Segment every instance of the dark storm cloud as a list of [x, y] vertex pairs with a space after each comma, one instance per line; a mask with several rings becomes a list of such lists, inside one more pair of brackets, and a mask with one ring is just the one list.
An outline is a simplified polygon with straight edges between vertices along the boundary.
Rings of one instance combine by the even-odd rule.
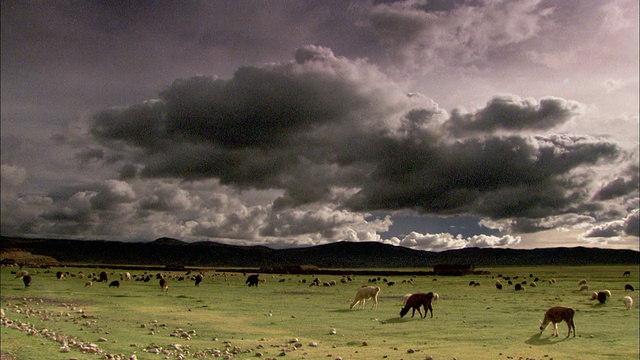
[[584, 233], [580, 235], [579, 239], [583, 241], [595, 243], [606, 243], [610, 240], [615, 242], [624, 236], [631, 236], [638, 237], [640, 234], [639, 217], [639, 213], [638, 209], [634, 209], [624, 218], [619, 220], [615, 220], [598, 224], [590, 228]]
[[448, 124], [450, 131], [457, 136], [462, 136], [466, 134], [473, 134], [492, 133], [496, 131], [520, 131], [529, 129], [534, 130], [548, 130], [564, 123], [569, 119], [581, 113], [584, 106], [578, 103], [558, 98], [547, 97], [542, 99], [538, 102], [533, 99], [520, 100], [511, 96], [495, 97], [487, 103], [486, 107], [474, 113], [465, 113], [460, 110], [454, 110]]
[[[159, 99], [126, 108], [107, 110], [94, 115], [91, 132], [114, 157], [122, 156], [126, 161], [122, 173], [132, 175], [134, 167], [141, 167], [141, 176], [186, 179], [218, 178], [222, 183], [241, 188], [277, 189], [285, 192], [273, 205], [281, 209], [314, 203], [331, 203], [357, 211], [413, 209], [426, 214], [470, 213], [494, 218], [527, 217], [539, 218], [571, 211], [592, 196], [583, 190], [592, 181], [585, 167], [616, 159], [621, 151], [614, 142], [588, 136], [543, 134], [579, 114], [583, 105], [559, 98], [521, 99], [513, 96], [494, 97], [485, 107], [473, 113], [456, 112], [451, 116], [423, 97], [404, 93], [374, 67], [361, 60], [353, 61], [336, 56], [327, 48], [308, 46], [297, 51], [292, 63], [240, 68], [230, 80], [198, 77], [177, 81], [160, 93]], [[322, 223], [318, 218], [305, 218], [311, 223]], [[266, 231], [272, 234], [284, 232], [274, 228]], [[167, 206], [149, 203], [150, 208]]]
[[628, 235], [637, 237], [640, 236], [640, 215], [639, 217], [640, 212], [636, 208], [624, 221], [624, 232]]
[[638, 175], [639, 173], [637, 165], [631, 165], [621, 176], [616, 178], [605, 185], [594, 195], [594, 200], [608, 200], [616, 198], [635, 193], [637, 195], [640, 184]]
[[568, 176], [571, 171], [585, 165], [594, 164], [603, 159], [614, 159], [619, 150], [614, 143], [581, 137], [561, 136], [531, 138], [512, 136], [508, 137], [492, 137], [455, 142], [446, 146], [431, 146], [411, 147], [401, 144], [397, 153], [388, 153], [389, 158], [383, 159], [361, 192], [349, 201], [352, 207], [363, 210], [412, 208], [425, 213], [473, 213], [498, 218], [525, 216], [539, 217], [569, 210], [572, 204], [587, 200], [581, 187], [586, 184]]

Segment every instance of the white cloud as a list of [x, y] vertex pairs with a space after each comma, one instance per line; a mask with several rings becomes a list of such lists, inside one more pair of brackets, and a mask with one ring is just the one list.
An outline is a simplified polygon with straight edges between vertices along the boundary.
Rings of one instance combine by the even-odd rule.
[[435, 251], [440, 251], [465, 248], [470, 247], [488, 248], [503, 247], [508, 247], [520, 244], [521, 238], [517, 236], [511, 236], [475, 235], [464, 239], [461, 235], [454, 236], [448, 233], [428, 234], [422, 234], [413, 232], [401, 239], [394, 238], [387, 242], [416, 250]]

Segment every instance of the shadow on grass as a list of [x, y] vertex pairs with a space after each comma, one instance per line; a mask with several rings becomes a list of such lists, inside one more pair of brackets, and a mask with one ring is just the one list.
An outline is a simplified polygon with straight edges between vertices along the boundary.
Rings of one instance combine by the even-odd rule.
[[531, 345], [550, 345], [562, 342], [568, 340], [572, 339], [571, 338], [567, 338], [563, 336], [558, 337], [552, 336], [542, 336], [542, 333], [537, 333], [533, 335], [530, 338], [524, 342]]
[[411, 319], [410, 318], [406, 318], [395, 317], [391, 318], [383, 320], [386, 323], [391, 324], [406, 323], [411, 321]]

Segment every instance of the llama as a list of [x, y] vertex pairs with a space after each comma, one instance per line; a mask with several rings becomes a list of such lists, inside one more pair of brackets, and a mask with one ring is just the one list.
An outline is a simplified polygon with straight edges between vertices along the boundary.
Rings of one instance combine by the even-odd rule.
[[248, 276], [246, 281], [245, 284], [248, 284], [249, 287], [254, 286], [256, 286], [257, 288], [259, 281], [260, 283], [259, 274], [253, 274], [255, 275], [250, 275]]
[[200, 274], [196, 275], [196, 276], [194, 280], [195, 280], [195, 286], [197, 286], [202, 282], [203, 278], [204, 277]]
[[412, 294], [410, 293], [409, 293], [403, 296], [403, 306], [407, 304], [406, 303], [409, 298], [409, 296], [410, 298]]
[[28, 275], [28, 271], [26, 270], [21, 270], [17, 272], [16, 273], [15, 279], [17, 279]]
[[[407, 300], [404, 307], [400, 310], [400, 316], [402, 317], [408, 313], [409, 309], [412, 309], [412, 317], [414, 317], [416, 309], [422, 318], [426, 318], [428, 312], [431, 311], [431, 318], [433, 318], [433, 314], [432, 301], [435, 295], [431, 292], [428, 293], [417, 293], [410, 296]], [[420, 310], [421, 305], [425, 310], [425, 314], [423, 315]]]
[[629, 296], [625, 296], [622, 300], [627, 310], [630, 309], [633, 305], [633, 299]]
[[608, 298], [607, 294], [605, 291], [601, 291], [597, 293], [596, 298], [600, 304], [605, 304]]
[[567, 338], [571, 335], [571, 331], [573, 328], [573, 337], [577, 336], [576, 335], [575, 326], [573, 318], [574, 318], [575, 311], [573, 308], [562, 306], [557, 306], [549, 308], [545, 313], [543, 321], [541, 320], [540, 330], [541, 334], [551, 321], [554, 327], [554, 330], [552, 336], [558, 337], [558, 329], [557, 324], [563, 321], [566, 322], [569, 330]]
[[350, 304], [350, 310], [358, 303], [358, 309], [363, 309], [365, 305], [366, 299], [372, 299], [374, 303], [372, 307], [372, 310], [377, 308], [378, 304], [378, 295], [380, 291], [380, 288], [375, 286], [362, 286], [357, 292], [354, 299]]
[[167, 279], [163, 278], [161, 278], [159, 282], [161, 289], [164, 292], [168, 292], [169, 284]]
[[515, 291], [524, 291], [524, 289], [520, 283], [516, 283], [518, 284], [515, 284]]

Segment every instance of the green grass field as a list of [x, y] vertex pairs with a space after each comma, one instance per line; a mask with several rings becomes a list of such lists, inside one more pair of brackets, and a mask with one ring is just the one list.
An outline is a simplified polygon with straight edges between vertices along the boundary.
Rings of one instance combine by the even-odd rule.
[[[1, 278], [3, 325], [1, 329], [2, 359], [80, 359], [129, 358], [135, 354], [138, 359], [222, 358], [345, 359], [507, 359], [639, 359], [638, 265], [628, 266], [556, 267], [516, 267], [488, 269], [492, 275], [472, 275], [460, 277], [414, 277], [412, 283], [402, 283], [411, 276], [379, 276], [395, 283], [392, 287], [380, 280], [379, 308], [372, 310], [368, 301], [365, 310], [349, 310], [349, 304], [358, 288], [374, 276], [360, 276], [341, 284], [341, 276], [320, 275], [322, 281], [337, 280], [337, 285], [329, 287], [309, 287], [312, 275], [261, 275], [266, 281], [257, 287], [247, 288], [243, 274], [207, 271], [203, 283], [196, 287], [193, 281], [170, 279], [170, 290], [163, 294], [155, 276], [149, 283], [123, 280], [119, 288], [109, 288], [106, 283], [95, 283], [89, 287], [77, 275], [107, 270], [110, 280], [119, 280], [122, 270], [77, 268], [27, 269], [34, 279], [28, 290], [11, 272], [17, 268], [3, 268]], [[541, 335], [538, 326], [545, 310], [554, 305], [573, 306], [576, 310], [577, 337], [566, 339], [566, 323], [559, 324], [560, 338], [551, 338], [551, 325]], [[403, 294], [430, 291], [439, 293], [441, 297], [434, 305], [434, 318], [399, 317]], [[503, 280], [504, 289], [500, 291], [493, 285], [498, 274], [533, 281], [529, 274], [540, 279], [535, 288], [525, 284], [525, 291], [517, 292]], [[589, 299], [591, 291], [610, 289], [612, 298], [603, 306]], [[622, 302], [623, 296], [631, 296], [635, 302], [631, 310], [626, 310]], [[578, 280], [588, 280], [589, 292], [579, 292]], [[58, 269], [76, 275], [57, 280], [55, 274]], [[635, 292], [624, 291], [624, 284], [634, 285]], [[131, 275], [142, 276], [144, 271], [134, 270]], [[66, 341], [70, 352], [60, 350]], [[631, 270], [631, 276], [622, 277], [625, 270]], [[470, 281], [480, 282], [480, 286], [469, 286]], [[178, 276], [186, 272], [172, 272], [166, 274]], [[556, 284], [549, 284], [548, 279], [556, 279]]]

